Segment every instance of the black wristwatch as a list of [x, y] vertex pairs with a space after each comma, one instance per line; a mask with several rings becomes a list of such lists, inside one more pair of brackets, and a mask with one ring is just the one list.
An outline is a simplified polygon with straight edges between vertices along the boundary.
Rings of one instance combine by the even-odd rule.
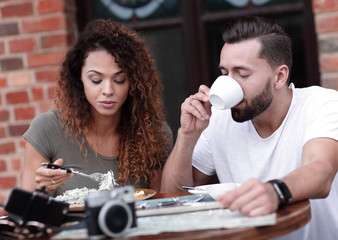
[[267, 182], [271, 184], [272, 184], [275, 190], [278, 195], [280, 202], [279, 207], [283, 206], [287, 204], [291, 201], [292, 197], [292, 195], [287, 186], [284, 182], [278, 179], [274, 179]]

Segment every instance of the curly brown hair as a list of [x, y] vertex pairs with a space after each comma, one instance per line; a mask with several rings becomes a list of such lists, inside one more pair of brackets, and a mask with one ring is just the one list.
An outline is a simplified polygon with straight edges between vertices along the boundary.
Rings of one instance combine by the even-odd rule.
[[61, 120], [63, 125], [68, 127], [70, 135], [74, 135], [83, 153], [85, 140], [84, 131], [94, 124], [90, 105], [85, 97], [84, 88], [81, 78], [81, 72], [86, 58], [91, 51], [105, 50], [114, 56], [116, 62], [126, 75], [131, 85], [127, 99], [122, 108], [122, 115], [118, 130], [120, 134], [120, 140], [118, 157], [119, 184], [126, 184], [131, 179], [135, 179], [138, 183], [143, 177], [147, 184], [152, 177], [155, 170], [161, 167], [161, 162], [167, 153], [168, 140], [162, 124], [166, 124], [162, 100], [162, 86], [154, 66], [154, 61], [149, 51], [136, 32], [112, 20], [97, 19], [89, 23], [81, 34], [77, 42], [67, 53], [60, 70], [60, 75], [56, 91], [55, 104], [60, 111]]

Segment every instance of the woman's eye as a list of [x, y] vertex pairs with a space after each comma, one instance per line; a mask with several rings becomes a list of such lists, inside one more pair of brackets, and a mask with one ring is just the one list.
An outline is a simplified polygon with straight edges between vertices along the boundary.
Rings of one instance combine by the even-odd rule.
[[101, 78], [93, 77], [95, 78], [90, 78], [91, 82], [95, 84], [98, 84], [102, 81]]
[[120, 78], [113, 80], [118, 84], [122, 84], [127, 80], [124, 78]]

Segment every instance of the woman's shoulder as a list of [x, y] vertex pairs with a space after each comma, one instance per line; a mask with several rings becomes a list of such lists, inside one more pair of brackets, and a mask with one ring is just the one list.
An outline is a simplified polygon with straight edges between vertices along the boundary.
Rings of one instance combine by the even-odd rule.
[[44, 127], [49, 128], [54, 126], [55, 127], [59, 127], [60, 125], [60, 120], [59, 116], [60, 114], [58, 110], [54, 109], [45, 112], [38, 115], [32, 120], [31, 125], [32, 126], [34, 126], [38, 128], [42, 128]]

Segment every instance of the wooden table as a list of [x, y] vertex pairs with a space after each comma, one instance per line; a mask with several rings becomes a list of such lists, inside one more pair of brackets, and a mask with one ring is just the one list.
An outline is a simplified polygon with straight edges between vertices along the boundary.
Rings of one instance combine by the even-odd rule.
[[[194, 231], [164, 233], [156, 235], [149, 235], [120, 238], [128, 240], [168, 239], [182, 240], [193, 239], [232, 239], [251, 239], [249, 240], [268, 239], [284, 235], [300, 228], [310, 221], [311, 217], [310, 204], [308, 200], [297, 202], [298, 203], [291, 204], [277, 211], [277, 221], [276, 225], [259, 227], [238, 228], [226, 229], [217, 229]], [[185, 192], [181, 192], [179, 193], [167, 193], [157, 194], [150, 199], [165, 198], [190, 195], [192, 194]]]
[[[191, 239], [223, 239], [251, 239], [249, 240], [268, 239], [284, 235], [300, 228], [309, 222], [311, 218], [310, 203], [308, 200], [297, 202], [298, 203], [291, 204], [277, 211], [277, 221], [276, 225], [260, 227], [237, 228], [229, 229], [216, 229], [196, 231], [163, 233], [158, 235], [152, 235], [132, 237], [122, 239], [142, 240], [155, 239], [176, 239], [180, 240]], [[157, 194], [151, 199], [190, 195], [190, 193], [184, 192], [179, 193], [173, 193]]]

